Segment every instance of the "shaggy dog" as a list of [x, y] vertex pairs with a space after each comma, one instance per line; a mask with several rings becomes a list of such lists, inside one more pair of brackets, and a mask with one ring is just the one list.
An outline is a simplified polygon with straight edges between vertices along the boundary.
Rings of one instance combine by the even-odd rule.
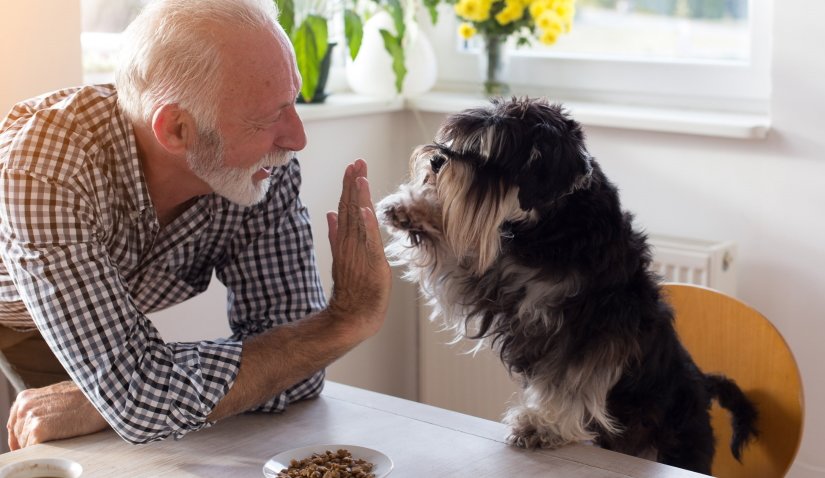
[[644, 235], [632, 228], [632, 216], [621, 209], [618, 192], [586, 150], [581, 127], [558, 106], [543, 100], [513, 98], [453, 115], [441, 126], [434, 143], [419, 147], [411, 157], [411, 180], [378, 204], [379, 216], [393, 236], [386, 249], [394, 263], [407, 266], [406, 278], [419, 283], [446, 327], [495, 348], [505, 365], [524, 384], [519, 404], [508, 410], [504, 420], [511, 428], [510, 443], [523, 447], [557, 447], [573, 442], [592, 440], [601, 447], [708, 474], [715, 446], [708, 410], [714, 397], [733, 414], [732, 452], [738, 459], [745, 444], [755, 437], [756, 410], [735, 383], [721, 375], [707, 375], [700, 371], [680, 342], [673, 326], [673, 312], [661, 294], [658, 278], [647, 269], [652, 257]]

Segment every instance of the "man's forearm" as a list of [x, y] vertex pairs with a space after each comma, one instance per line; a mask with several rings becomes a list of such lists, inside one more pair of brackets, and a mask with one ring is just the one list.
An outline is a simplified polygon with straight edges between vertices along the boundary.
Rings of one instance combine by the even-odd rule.
[[231, 389], [207, 418], [211, 421], [219, 420], [248, 410], [263, 403], [316, 372], [326, 367], [352, 349], [366, 337], [360, 336], [346, 319], [342, 320], [326, 309], [314, 315], [295, 322], [279, 326], [244, 341], [239, 372]]

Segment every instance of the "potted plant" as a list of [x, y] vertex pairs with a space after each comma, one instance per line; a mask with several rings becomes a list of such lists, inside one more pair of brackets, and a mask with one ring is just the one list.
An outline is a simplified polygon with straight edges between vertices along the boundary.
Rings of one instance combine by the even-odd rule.
[[279, 20], [294, 46], [299, 71], [303, 80], [299, 101], [313, 103], [323, 102], [326, 96], [325, 85], [331, 62], [331, 52], [335, 44], [329, 41], [329, 22], [341, 17], [337, 14], [343, 9], [344, 30], [346, 46], [350, 58], [354, 61], [359, 53], [364, 35], [364, 19], [378, 12], [387, 12], [394, 28], [382, 28], [380, 32], [383, 47], [390, 58], [395, 90], [400, 94], [406, 74], [407, 23], [415, 20], [415, 11], [422, 6], [427, 11], [434, 24], [437, 17], [436, 8], [440, 0], [274, 0], [280, 11]]
[[[436, 8], [441, 0], [356, 0], [358, 11], [365, 20], [363, 32], [367, 57], [358, 62], [354, 62], [348, 70], [348, 79], [353, 90], [368, 94], [389, 95], [388, 86], [396, 95], [406, 91], [405, 82], [409, 68], [423, 67], [421, 61], [434, 63], [428, 68], [432, 71], [432, 83], [435, 78], [435, 59], [431, 47], [425, 38], [421, 38], [416, 24], [418, 12], [422, 9], [426, 10], [433, 24], [437, 22], [437, 12]], [[388, 73], [392, 78], [392, 86], [386, 82]], [[417, 76], [419, 81], [429, 75], [425, 73]], [[381, 52], [375, 48], [376, 44], [381, 44]], [[377, 68], [381, 70], [388, 67], [389, 71], [373, 71]], [[415, 58], [412, 65], [408, 64], [411, 60], [410, 55]]]
[[[336, 44], [329, 41], [328, 22], [335, 18], [332, 1], [327, 0], [273, 0], [280, 10], [279, 21], [292, 42], [295, 52], [297, 65], [303, 81], [299, 100], [308, 103], [321, 103], [326, 97], [325, 88], [330, 66], [332, 49]], [[363, 23], [359, 15], [353, 10], [346, 7], [344, 14], [346, 46], [352, 59], [357, 56], [363, 34]]]

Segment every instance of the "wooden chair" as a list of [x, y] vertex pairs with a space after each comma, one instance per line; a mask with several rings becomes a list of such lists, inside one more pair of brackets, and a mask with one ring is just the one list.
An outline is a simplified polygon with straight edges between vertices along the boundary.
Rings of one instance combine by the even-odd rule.
[[712, 424], [717, 441], [716, 453], [712, 468], [713, 475], [720, 478], [743, 477], [751, 478], [784, 476], [793, 462], [801, 441], [804, 411], [801, 378], [793, 355], [780, 333], [764, 316], [743, 302], [711, 289], [685, 284], [666, 284], [664, 290], [675, 311], [675, 322], [680, 338], [703, 372], [720, 372], [733, 379], [755, 404], [760, 415], [757, 424], [760, 436], [744, 450], [741, 464], [733, 458], [729, 447], [731, 432], [729, 414], [714, 402], [712, 413]]

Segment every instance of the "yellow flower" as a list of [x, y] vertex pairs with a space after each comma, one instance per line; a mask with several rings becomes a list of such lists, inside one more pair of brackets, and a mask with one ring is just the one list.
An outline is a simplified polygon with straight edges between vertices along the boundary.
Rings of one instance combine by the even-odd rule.
[[476, 28], [471, 25], [472, 24], [466, 23], [462, 23], [459, 27], [459, 34], [463, 39], [468, 39], [474, 36], [477, 32]]
[[575, 8], [572, 2], [560, 2], [555, 8], [555, 10], [563, 20], [566, 28], [565, 31], [569, 31], [572, 24], [572, 21], [575, 14]]
[[[492, 32], [514, 30], [512, 24], [525, 26], [534, 32], [542, 43], [550, 45], [556, 43], [560, 35], [570, 32], [575, 14], [575, 0], [454, 0], [454, 10], [456, 14], [463, 22], [458, 29], [459, 34], [463, 39], [468, 39], [476, 35], [480, 31], [486, 34]], [[497, 12], [492, 19], [493, 11]]]
[[531, 16], [536, 20], [539, 16], [546, 11], [551, 9], [553, 5], [553, 0], [533, 0], [529, 7], [529, 11]]
[[492, 0], [460, 0], [454, 7], [455, 12], [461, 17], [467, 20], [481, 22], [489, 19]]
[[512, 11], [504, 9], [495, 16], [497, 23], [503, 26], [508, 24], [516, 20], [516, 19]]
[[495, 17], [497, 22], [501, 25], [505, 25], [523, 18], [525, 7], [521, 0], [506, 0], [505, 8], [500, 11]]
[[540, 42], [546, 45], [553, 45], [557, 41], [560, 34], [557, 30], [546, 30], [542, 32], [539, 38]]
[[[536, 25], [545, 33], [549, 31], [554, 32], [556, 37], [565, 30], [565, 23], [563, 18], [553, 10], [545, 10], [536, 20]], [[543, 35], [540, 41], [544, 42]], [[555, 39], [553, 41], [554, 44]]]

